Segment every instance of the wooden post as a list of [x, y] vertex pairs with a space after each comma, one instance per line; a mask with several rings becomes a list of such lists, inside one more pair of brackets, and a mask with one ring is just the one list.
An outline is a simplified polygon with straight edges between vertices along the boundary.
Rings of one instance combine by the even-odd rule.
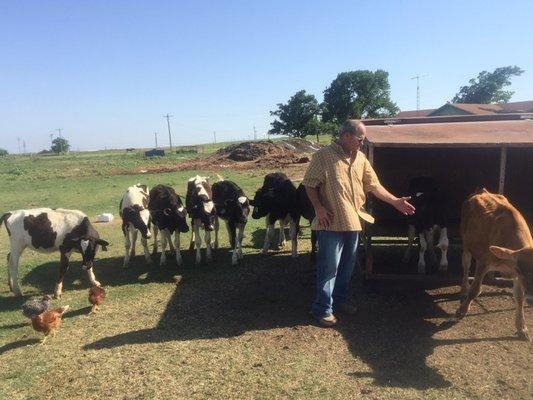
[[501, 147], [500, 160], [500, 167], [499, 182], [498, 193], [500, 194], [504, 194], [505, 183], [506, 167], [507, 151], [507, 147]]
[[[365, 274], [366, 278], [370, 278], [372, 276], [373, 262], [373, 258], [371, 244], [372, 236], [369, 228], [370, 224], [365, 223], [365, 241], [364, 245], [365, 251]], [[374, 146], [370, 143], [368, 143], [368, 158], [369, 162], [373, 167], [374, 161]], [[367, 200], [367, 210], [369, 214], [372, 214], [372, 198], [370, 195]]]

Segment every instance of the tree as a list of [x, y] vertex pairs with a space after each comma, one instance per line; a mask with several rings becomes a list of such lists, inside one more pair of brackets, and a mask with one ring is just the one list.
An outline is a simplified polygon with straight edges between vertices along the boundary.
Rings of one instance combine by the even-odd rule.
[[3, 157], [8, 155], [9, 154], [8, 151], [2, 148], [0, 148], [0, 157]]
[[331, 122], [325, 122], [317, 118], [313, 118], [310, 122], [307, 129], [307, 135], [315, 135], [317, 143], [319, 142], [319, 135], [330, 135], [334, 137], [338, 135], [339, 126], [335, 123]]
[[70, 145], [67, 139], [59, 137], [56, 137], [52, 142], [51, 151], [57, 154], [64, 153], [68, 152]]
[[459, 91], [452, 100], [453, 103], [476, 103], [480, 104], [497, 103], [507, 103], [515, 92], [502, 90], [511, 84], [510, 78], [514, 76], [520, 76], [524, 71], [516, 66], [507, 66], [494, 69], [492, 73], [485, 71], [479, 73], [477, 79], [469, 79], [469, 86], [462, 86]]
[[318, 119], [320, 108], [319, 104], [314, 95], [310, 94], [306, 94], [305, 90], [301, 90], [291, 97], [286, 105], [281, 103], [277, 104], [278, 110], [270, 112], [270, 115], [278, 118], [271, 123], [272, 128], [269, 132], [270, 134], [287, 135], [294, 137], [304, 137], [310, 134], [314, 134]]
[[358, 70], [340, 73], [336, 78], [324, 92], [323, 114], [322, 117], [325, 122], [333, 122], [339, 125], [349, 118], [377, 118], [382, 117], [393, 116], [400, 110], [397, 106], [390, 98], [390, 85], [388, 81], [388, 72], [381, 70], [372, 71], [364, 70]]

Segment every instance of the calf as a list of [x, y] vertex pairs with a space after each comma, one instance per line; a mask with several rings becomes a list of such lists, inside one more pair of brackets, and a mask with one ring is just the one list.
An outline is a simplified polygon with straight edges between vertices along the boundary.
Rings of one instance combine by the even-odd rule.
[[[307, 220], [311, 223], [315, 217], [315, 213], [314, 208], [308, 196], [304, 185], [300, 184], [297, 189], [296, 194], [296, 200], [297, 204], [296, 211]], [[313, 260], [316, 256], [317, 246], [317, 236], [315, 230], [311, 230], [311, 244], [312, 248], [311, 253], [311, 257]], [[299, 229], [299, 217], [297, 223]]]
[[47, 253], [60, 250], [60, 271], [55, 287], [55, 298], [60, 298], [62, 294], [62, 285], [64, 276], [69, 267], [69, 259], [72, 252], [82, 253], [82, 268], [87, 271], [91, 285], [101, 285], [96, 279], [93, 270], [93, 263], [99, 244], [105, 252], [109, 243], [99, 238], [98, 233], [93, 227], [85, 214], [77, 210], [40, 208], [38, 209], [18, 210], [7, 213], [0, 217], [0, 222], [5, 224], [10, 240], [10, 251], [7, 256], [8, 264], [8, 278], [10, 290], [17, 295], [22, 295], [18, 281], [18, 265], [20, 257], [26, 247], [39, 252]]
[[212, 187], [213, 200], [217, 215], [215, 222], [215, 249], [218, 249], [218, 229], [219, 231], [218, 217], [224, 220], [227, 228], [230, 245], [233, 250], [232, 257], [232, 265], [237, 265], [238, 259], [242, 259], [242, 239], [250, 208], [249, 200], [244, 194], [243, 190], [232, 181], [221, 181], [213, 184]]
[[122, 219], [122, 229], [125, 240], [125, 249], [124, 266], [127, 266], [131, 257], [135, 256], [135, 250], [138, 231], [142, 235], [141, 242], [143, 246], [145, 258], [147, 263], [151, 263], [147, 240], [151, 237], [151, 222], [150, 211], [148, 210], [149, 194], [148, 186], [138, 184], [137, 185], [129, 187], [121, 199], [119, 207], [119, 213]]
[[[157, 254], [157, 236], [159, 229], [161, 232], [161, 252], [160, 265], [166, 265], [166, 246], [168, 241], [170, 249], [175, 251], [176, 261], [178, 265], [182, 265], [182, 259], [180, 251], [180, 233], [188, 232], [189, 228], [186, 222], [186, 218], [187, 212], [181, 200], [172, 187], [161, 185], [157, 185], [149, 191], [149, 198], [148, 207], [153, 224], [154, 238], [154, 244], [153, 253]], [[175, 232], [175, 241], [173, 245], [172, 241], [172, 236]]]
[[[482, 191], [470, 196], [464, 203], [462, 208], [460, 229], [463, 242], [463, 252], [462, 256], [463, 270], [463, 278], [461, 293], [466, 295], [466, 299], [462, 301], [456, 313], [458, 319], [464, 317], [468, 311], [471, 303], [479, 294], [484, 276], [490, 271], [499, 271], [503, 278], [513, 279], [513, 289], [516, 308], [515, 325], [519, 336], [524, 339], [529, 340], [528, 330], [525, 322], [524, 311], [524, 301], [527, 297], [528, 304], [533, 304], [533, 240], [528, 225], [519, 211], [502, 195], [493, 194], [484, 189]], [[468, 280], [472, 257], [476, 260], [476, 270], [474, 279], [470, 287]]]
[[210, 232], [214, 230], [214, 226], [216, 214], [215, 206], [212, 197], [212, 192], [211, 187], [206, 177], [200, 177], [198, 175], [188, 180], [188, 186], [186, 198], [186, 208], [191, 217], [191, 223], [193, 230], [191, 237], [190, 249], [196, 248], [196, 257], [195, 262], [197, 266], [201, 261], [201, 246], [200, 227], [203, 227], [205, 231], [206, 255], [207, 262], [212, 262], [212, 256], [211, 237]]
[[252, 216], [255, 220], [266, 216], [266, 228], [265, 239], [262, 253], [267, 255], [270, 244], [270, 239], [271, 233], [274, 229], [274, 223], [278, 220], [280, 225], [279, 236], [279, 245], [284, 248], [285, 242], [284, 227], [288, 222], [290, 225], [290, 236], [292, 243], [292, 257], [297, 257], [297, 243], [298, 223], [300, 214], [297, 209], [297, 199], [296, 189], [290, 179], [283, 173], [278, 172], [266, 175], [262, 187], [256, 191], [254, 199], [249, 203], [254, 206]]
[[436, 264], [436, 257], [434, 249], [434, 235], [435, 231], [439, 231], [439, 238], [437, 246], [441, 251], [441, 257], [439, 265], [439, 271], [446, 272], [448, 265], [447, 254], [449, 243], [447, 232], [447, 225], [446, 206], [443, 195], [437, 182], [433, 178], [420, 176], [412, 179], [409, 183], [409, 193], [412, 205], [416, 208], [416, 213], [408, 217], [408, 246], [403, 258], [405, 264], [409, 261], [412, 244], [417, 233], [419, 241], [418, 273], [424, 274], [426, 271], [425, 253], [428, 249], [430, 261]]

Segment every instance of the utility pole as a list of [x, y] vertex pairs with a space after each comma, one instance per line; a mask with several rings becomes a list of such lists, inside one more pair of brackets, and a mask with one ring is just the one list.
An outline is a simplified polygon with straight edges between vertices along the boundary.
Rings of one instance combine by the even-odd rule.
[[20, 137], [17, 137], [18, 145], [18, 153], [21, 154], [21, 147], [20, 143], [21, 139]]
[[420, 78], [426, 77], [428, 75], [421, 75], [417, 74], [417, 75], [409, 79], [412, 79], [410, 80], [416, 79], [417, 83], [417, 115], [418, 115], [420, 108], [420, 86], [419, 84]]
[[165, 117], [167, 121], [168, 131], [169, 139], [170, 149], [172, 152], [172, 140], [170, 127], [170, 123], [169, 121], [172, 116], [173, 118], [173, 115], [169, 115], [167, 112], [167, 114], [163, 116], [164, 119]]
[[158, 148], [158, 144], [157, 137], [158, 133], [156, 132], [154, 132], [155, 140], [155, 146], [156, 150]]
[[257, 131], [255, 126], [253, 126], [254, 136], [254, 140], [257, 140]]
[[213, 131], [214, 144], [216, 144], [217, 143], [216, 138], [216, 131]]
[[51, 133], [49, 134], [51, 142], [51, 147], [53, 144], [53, 135], [55, 134]]
[[26, 144], [24, 139], [23, 142], [23, 153], [26, 154]]

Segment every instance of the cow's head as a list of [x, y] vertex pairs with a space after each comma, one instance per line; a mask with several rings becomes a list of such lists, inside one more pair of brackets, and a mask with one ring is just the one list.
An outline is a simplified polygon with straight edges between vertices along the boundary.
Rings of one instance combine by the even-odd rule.
[[215, 206], [213, 200], [206, 195], [199, 192], [195, 197], [190, 211], [194, 218], [200, 219], [204, 226], [205, 230], [210, 231], [214, 231], [214, 224], [215, 220], [216, 212]]
[[94, 237], [90, 236], [83, 236], [85, 237], [75, 238], [71, 240], [76, 244], [77, 250], [82, 254], [82, 269], [87, 270], [91, 269], [99, 246], [101, 246], [103, 251], [107, 251], [108, 242], [99, 238]]
[[259, 219], [266, 216], [271, 212], [272, 208], [274, 193], [273, 189], [266, 189], [263, 187], [256, 191], [254, 198], [248, 203], [253, 206], [252, 218]]
[[131, 223], [134, 227], [136, 229], [140, 231], [143, 238], [147, 239], [151, 238], [151, 219], [149, 210], [139, 205], [135, 204], [133, 206], [124, 208], [122, 211], [122, 216], [123, 220]]
[[507, 261], [510, 266], [515, 268], [520, 282], [524, 288], [527, 302], [529, 305], [533, 305], [533, 247], [525, 247], [519, 250], [511, 250], [506, 248], [495, 246], [490, 246], [490, 251], [498, 258], [502, 260]]
[[250, 202], [246, 196], [240, 196], [233, 199], [226, 199], [223, 205], [217, 207], [217, 214], [222, 217], [228, 220], [233, 221], [238, 224], [246, 224], [247, 220], [250, 210]]
[[182, 203], [177, 201], [170, 201], [169, 207], [163, 209], [163, 213], [170, 221], [173, 226], [176, 226], [176, 231], [183, 233], [190, 231], [186, 221], [187, 212], [185, 208]]

